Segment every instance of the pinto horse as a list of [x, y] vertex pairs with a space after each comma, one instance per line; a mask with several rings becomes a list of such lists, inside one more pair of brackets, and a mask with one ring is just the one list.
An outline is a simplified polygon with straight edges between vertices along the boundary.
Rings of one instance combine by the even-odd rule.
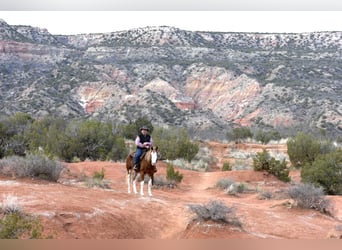
[[127, 156], [126, 161], [127, 179], [128, 189], [128, 193], [131, 193], [131, 185], [133, 185], [133, 190], [135, 194], [137, 194], [136, 183], [136, 182], [139, 176], [140, 178], [140, 195], [143, 196], [144, 194], [143, 188], [144, 184], [144, 178], [146, 173], [149, 177], [150, 177], [148, 181], [148, 192], [149, 196], [153, 196], [151, 191], [153, 183], [153, 176], [155, 172], [157, 160], [158, 158], [158, 147], [150, 147], [143, 155], [141, 160], [140, 163], [140, 170], [136, 172], [133, 168], [133, 161], [134, 153], [131, 153]]

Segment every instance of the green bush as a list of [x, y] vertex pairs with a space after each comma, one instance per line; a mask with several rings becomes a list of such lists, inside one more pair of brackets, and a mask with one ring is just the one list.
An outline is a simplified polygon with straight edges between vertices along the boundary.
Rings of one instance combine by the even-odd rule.
[[29, 216], [19, 213], [10, 213], [3, 216], [0, 220], [0, 239], [23, 239], [27, 238], [32, 239], [38, 239], [42, 238], [42, 234], [43, 228], [39, 220], [31, 216]]
[[253, 159], [253, 166], [255, 171], [260, 171], [264, 170], [275, 176], [280, 180], [285, 182], [289, 182], [290, 181], [289, 172], [285, 159], [282, 161], [277, 160], [273, 157], [271, 157], [267, 151], [267, 150], [263, 149], [263, 152], [257, 154]]
[[182, 182], [183, 176], [179, 171], [175, 171], [173, 166], [170, 164], [168, 164], [167, 167], [167, 172], [166, 179], [170, 181], [171, 180], [173, 180], [177, 182], [178, 183]]
[[232, 167], [229, 162], [224, 162], [222, 167], [222, 171], [231, 171], [232, 169]]
[[315, 184], [313, 185], [317, 186], [321, 186], [325, 193], [332, 195], [342, 195], [342, 150], [336, 150], [336, 151], [328, 154], [320, 155], [317, 158], [312, 164], [307, 163], [301, 170], [301, 177], [303, 182]]
[[109, 160], [107, 159], [120, 160], [125, 159], [127, 152], [122, 134], [115, 134], [111, 122], [102, 122], [94, 120], [67, 120], [59, 118], [49, 117], [45, 117], [41, 119], [34, 120], [26, 115], [16, 115], [0, 122], [0, 135], [2, 139], [0, 142], [0, 158], [11, 155], [25, 156], [29, 152], [31, 153], [42, 152], [52, 158], [58, 158], [64, 161], [69, 162], [77, 158], [81, 160], [89, 159], [96, 160]]
[[311, 164], [320, 153], [321, 146], [319, 141], [315, 140], [312, 135], [303, 133], [302, 132], [297, 134], [295, 138], [293, 138], [289, 139], [287, 143], [288, 153], [292, 166], [296, 167], [297, 168], [302, 167], [307, 163]]
[[251, 132], [250, 128], [246, 127], [238, 127], [240, 128], [235, 128], [230, 132], [227, 133], [227, 135], [228, 139], [232, 141], [239, 142], [242, 140], [253, 137], [253, 133]]
[[101, 170], [101, 172], [95, 171], [93, 175], [93, 178], [96, 179], [103, 180], [105, 175], [105, 171], [103, 167]]
[[15, 155], [24, 156], [28, 150], [29, 142], [25, 136], [26, 131], [31, 125], [34, 120], [30, 115], [23, 113], [17, 113], [13, 115], [5, 118], [0, 121], [0, 158], [7, 156]]
[[185, 159], [189, 162], [195, 157], [199, 150], [199, 146], [195, 143], [190, 140], [190, 138], [185, 129], [173, 128], [166, 129], [164, 128], [158, 128], [154, 130], [153, 136], [154, 144], [158, 145], [161, 158], [171, 160], [173, 160], [181, 158]]
[[266, 144], [272, 140], [280, 140], [281, 138], [281, 137], [278, 131], [262, 131], [260, 128], [255, 135], [255, 138], [256, 140], [262, 142], [260, 143]]
[[104, 180], [105, 175], [105, 171], [103, 167], [100, 172], [96, 171], [93, 173], [93, 177], [91, 178], [85, 178], [88, 187], [98, 187], [106, 189], [110, 189], [109, 183], [108, 182]]
[[153, 132], [154, 128], [151, 122], [147, 117], [143, 116], [138, 118], [133, 122], [131, 122], [128, 124], [122, 127], [123, 132], [122, 132], [124, 137], [127, 138], [134, 140], [138, 134], [139, 133], [139, 129], [143, 126], [147, 126], [149, 129], [151, 135]]
[[30, 238], [36, 239], [41, 238], [43, 228], [40, 223], [39, 220], [31, 216], [24, 214], [22, 207], [18, 201], [17, 197], [12, 195], [7, 195], [3, 200], [0, 208], [0, 239], [9, 239]]

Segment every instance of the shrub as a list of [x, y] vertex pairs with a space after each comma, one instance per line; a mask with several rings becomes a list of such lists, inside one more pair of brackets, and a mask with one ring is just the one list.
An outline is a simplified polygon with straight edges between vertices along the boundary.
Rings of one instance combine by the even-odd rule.
[[281, 161], [276, 160], [274, 157], [270, 157], [269, 153], [264, 149], [263, 148], [263, 152], [257, 154], [253, 159], [253, 166], [255, 171], [260, 171], [264, 170], [272, 174], [278, 178], [278, 179], [283, 181], [285, 182], [289, 182], [290, 180], [289, 174], [289, 170], [287, 167], [286, 161], [285, 160]]
[[91, 188], [92, 187], [97, 187], [105, 189], [110, 189], [109, 183], [103, 180], [104, 179], [94, 178], [87, 178], [86, 181], [87, 187]]
[[233, 183], [234, 185], [234, 181], [230, 179], [221, 179], [216, 183], [216, 187], [220, 188], [221, 189], [225, 189], [229, 188]]
[[199, 146], [191, 141], [189, 136], [184, 128], [181, 129], [172, 127], [168, 129], [162, 128], [155, 129], [153, 135], [154, 144], [159, 146], [160, 155], [165, 159], [174, 160], [180, 158], [186, 159], [189, 163], [195, 157], [199, 150]]
[[262, 153], [257, 153], [257, 154], [253, 159], [253, 166], [255, 171], [259, 171], [266, 170], [266, 172], [269, 168], [270, 155], [269, 154], [264, 148]]
[[60, 162], [48, 159], [47, 157], [38, 155], [29, 155], [25, 158], [28, 162], [28, 168], [31, 176], [56, 182], [59, 178], [61, 173], [64, 168], [63, 164]]
[[225, 192], [230, 195], [236, 195], [237, 193], [241, 193], [245, 192], [248, 188], [248, 187], [245, 183], [241, 183], [241, 182], [239, 183], [235, 183], [231, 184], [228, 188], [226, 188]]
[[1, 205], [0, 226], [0, 239], [12, 239], [27, 238], [27, 237], [36, 239], [41, 238], [43, 228], [40, 223], [39, 220], [31, 216], [25, 215], [21, 206], [16, 196], [7, 195], [4, 199]]
[[22, 208], [18, 201], [18, 200], [17, 196], [9, 195], [7, 195], [4, 199], [1, 206], [1, 212], [6, 215], [7, 214], [11, 214], [15, 213], [20, 214], [22, 213]]
[[42, 232], [43, 228], [38, 220], [33, 217], [21, 214], [16, 213], [12, 213], [4, 216], [0, 221], [0, 239], [16, 239], [23, 238], [38, 239], [42, 237]]
[[288, 189], [288, 193], [291, 198], [295, 200], [298, 207], [303, 208], [310, 209], [314, 209], [327, 214], [331, 214], [332, 210], [332, 205], [330, 201], [324, 197], [324, 193], [322, 188], [321, 187], [317, 188], [313, 184], [307, 183], [302, 184], [302, 183], [291, 187]]
[[222, 171], [231, 171], [232, 169], [232, 167], [229, 162], [224, 162], [223, 164]]
[[229, 140], [234, 141], [237, 143], [244, 139], [251, 138], [253, 137], [253, 133], [251, 132], [250, 128], [246, 127], [238, 127], [240, 128], [235, 128], [230, 132], [227, 133], [227, 136]]
[[161, 176], [155, 176], [154, 179], [154, 186], [157, 188], [164, 188], [164, 187], [172, 189], [176, 187], [177, 186], [177, 182], [174, 180], [167, 180], [165, 177]]
[[281, 138], [281, 137], [278, 131], [262, 131], [260, 128], [255, 135], [255, 138], [256, 140], [262, 142], [260, 143], [266, 144], [270, 142], [272, 140], [280, 140]]
[[96, 179], [103, 180], [105, 175], [104, 167], [103, 169], [102, 167], [101, 172], [95, 171], [93, 175], [93, 179]]
[[39, 155], [31, 155], [31, 154], [24, 157], [14, 156], [10, 156], [6, 158], [0, 160], [0, 172], [5, 175], [13, 175], [19, 177], [37, 177], [41, 179], [44, 179], [52, 181], [57, 181], [61, 173], [64, 168], [62, 163], [48, 159], [47, 157]]
[[301, 170], [301, 175], [302, 181], [307, 183], [311, 183], [317, 186], [321, 186], [325, 193], [332, 195], [342, 195], [342, 150], [336, 150], [335, 152], [323, 155], [318, 156], [316, 160], [311, 164], [307, 163]]
[[201, 221], [206, 221], [211, 220], [217, 222], [225, 223], [234, 225], [238, 226], [242, 226], [241, 225], [240, 221], [236, 218], [234, 211], [232, 207], [228, 207], [223, 203], [219, 201], [210, 201], [208, 204], [204, 205], [190, 204], [189, 207], [197, 216], [195, 219]]
[[262, 193], [261, 191], [258, 198], [262, 200], [269, 200], [273, 198], [273, 194], [270, 192], [266, 191], [262, 191]]
[[168, 164], [167, 167], [167, 172], [166, 179], [169, 180], [173, 180], [177, 182], [178, 183], [182, 182], [183, 176], [179, 171], [175, 171], [173, 166], [170, 164]]
[[288, 153], [290, 160], [290, 161], [293, 166], [298, 168], [303, 166], [307, 163], [312, 163], [315, 159], [320, 153], [320, 143], [314, 139], [312, 135], [303, 133], [298, 133], [295, 138], [289, 139], [287, 143]]
[[103, 167], [101, 170], [101, 172], [95, 171], [92, 178], [86, 178], [86, 182], [88, 187], [98, 187], [106, 189], [110, 189], [109, 183], [105, 181], [104, 182], [105, 172]]

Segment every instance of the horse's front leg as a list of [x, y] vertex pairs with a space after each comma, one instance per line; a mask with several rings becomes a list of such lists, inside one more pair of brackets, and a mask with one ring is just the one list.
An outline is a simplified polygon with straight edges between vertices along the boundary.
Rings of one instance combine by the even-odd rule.
[[144, 184], [144, 180], [141, 180], [140, 183], [140, 195], [143, 196], [144, 196], [144, 191], [143, 190]]
[[153, 177], [150, 176], [148, 183], [148, 192], [149, 196], [152, 196], [152, 190], [151, 192], [152, 188], [152, 182], [153, 178], [152, 180]]
[[127, 180], [128, 190], [128, 194], [132, 193], [131, 192], [131, 173], [128, 173], [127, 176]]

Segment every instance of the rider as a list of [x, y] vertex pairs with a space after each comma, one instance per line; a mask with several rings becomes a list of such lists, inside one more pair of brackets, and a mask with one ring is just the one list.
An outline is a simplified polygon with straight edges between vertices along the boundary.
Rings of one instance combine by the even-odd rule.
[[137, 146], [135, 155], [134, 160], [134, 170], [139, 170], [139, 165], [138, 165], [141, 155], [148, 149], [153, 145], [153, 141], [152, 137], [149, 133], [149, 128], [146, 126], [144, 126], [140, 128], [140, 132], [136, 138], [135, 141], [136, 146]]

